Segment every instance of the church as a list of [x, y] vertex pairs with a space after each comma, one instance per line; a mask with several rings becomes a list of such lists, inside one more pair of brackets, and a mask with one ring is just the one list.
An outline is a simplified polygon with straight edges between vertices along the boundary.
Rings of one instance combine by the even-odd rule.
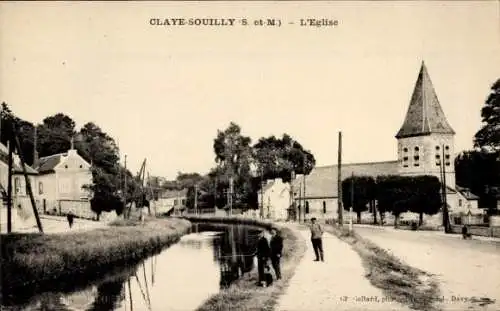
[[[373, 176], [390, 175], [414, 176], [419, 175], [434, 175], [441, 180], [440, 167], [444, 163], [446, 173], [447, 195], [447, 200], [450, 210], [470, 210], [473, 206], [470, 200], [455, 189], [454, 148], [454, 140], [455, 132], [447, 120], [439, 101], [424, 62], [422, 62], [405, 118], [401, 127], [395, 136], [397, 140], [397, 158], [393, 160], [380, 162], [342, 164], [341, 173], [343, 179], [355, 175]], [[295, 203], [301, 206], [301, 214], [306, 220], [314, 217], [321, 219], [336, 219], [338, 215], [337, 192], [338, 165], [315, 167], [308, 176], [297, 176], [292, 185]], [[348, 211], [343, 213], [348, 216]], [[279, 208], [283, 208], [281, 203]]]

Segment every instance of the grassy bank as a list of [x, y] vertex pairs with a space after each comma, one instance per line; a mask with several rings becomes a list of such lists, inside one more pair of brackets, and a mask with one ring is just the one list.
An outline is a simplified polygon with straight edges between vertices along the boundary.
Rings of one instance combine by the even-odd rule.
[[282, 262], [282, 280], [274, 283], [270, 287], [264, 288], [257, 286], [258, 276], [255, 267], [250, 273], [245, 275], [226, 289], [222, 290], [217, 294], [213, 296], [197, 309], [197, 311], [204, 311], [243, 310], [247, 311], [254, 310], [273, 310], [279, 298], [284, 292], [288, 285], [297, 265], [305, 252], [306, 246], [304, 239], [288, 228], [273, 224], [272, 222], [239, 217], [224, 217], [196, 216], [187, 218], [193, 221], [198, 221], [229, 224], [239, 224], [259, 227], [268, 229], [275, 228], [279, 230], [284, 240], [284, 246]]
[[2, 295], [5, 300], [11, 296], [28, 295], [36, 292], [40, 289], [48, 290], [64, 288], [67, 284], [71, 285], [87, 282], [124, 263], [137, 262], [145, 257], [160, 251], [165, 247], [178, 241], [181, 236], [190, 230], [190, 222], [180, 219], [157, 219], [147, 221], [143, 226], [135, 221], [116, 221], [108, 227], [70, 234], [9, 234], [1, 235]]
[[439, 293], [439, 286], [437, 281], [431, 275], [426, 272], [407, 265], [397, 258], [373, 243], [364, 239], [355, 232], [349, 232], [348, 226], [340, 227], [333, 225], [326, 225], [325, 229], [350, 245], [359, 254], [368, 273], [366, 276], [373, 285], [381, 289], [390, 298], [408, 306], [413, 309], [427, 311], [433, 311], [437, 309], [434, 303], [438, 301]]

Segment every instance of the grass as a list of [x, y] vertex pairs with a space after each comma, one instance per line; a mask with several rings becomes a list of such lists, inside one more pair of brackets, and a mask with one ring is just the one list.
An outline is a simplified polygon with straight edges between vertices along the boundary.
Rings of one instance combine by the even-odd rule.
[[214, 222], [228, 224], [239, 224], [259, 227], [268, 229], [275, 228], [279, 230], [284, 240], [284, 247], [281, 265], [282, 271], [282, 280], [273, 283], [270, 287], [263, 288], [256, 285], [258, 278], [256, 269], [245, 275], [235, 282], [228, 288], [222, 290], [203, 303], [196, 311], [204, 311], [243, 310], [247, 311], [256, 310], [269, 311], [273, 310], [278, 301], [279, 297], [283, 294], [289, 283], [294, 273], [296, 268], [304, 254], [306, 249], [306, 244], [302, 237], [295, 232], [288, 228], [279, 226], [268, 221], [245, 218], [236, 216], [232, 217], [195, 216], [186, 218], [192, 221]]
[[54, 234], [46, 235], [37, 233], [29, 234], [7, 234], [1, 235], [2, 297], [6, 300], [18, 296], [29, 296], [41, 290], [64, 289], [99, 277], [106, 272], [121, 264], [138, 262], [142, 259], [178, 241], [181, 236], [190, 230], [191, 225], [188, 221], [180, 219], [157, 219], [146, 221], [143, 225], [136, 221], [130, 220], [117, 220], [108, 227], [69, 234]]
[[373, 285], [381, 289], [391, 299], [399, 302], [416, 310], [431, 311], [438, 310], [435, 304], [439, 299], [439, 286], [437, 281], [427, 272], [409, 266], [385, 250], [358, 235], [355, 231], [349, 232], [348, 227], [339, 227], [335, 225], [327, 226], [326, 225], [325, 229], [350, 245], [360, 256], [367, 271], [367, 277]]

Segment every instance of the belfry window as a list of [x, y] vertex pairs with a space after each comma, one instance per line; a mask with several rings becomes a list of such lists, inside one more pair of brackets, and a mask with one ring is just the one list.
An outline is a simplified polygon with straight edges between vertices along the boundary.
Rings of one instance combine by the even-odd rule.
[[309, 203], [307, 200], [305, 203], [305, 213], [308, 214], [309, 214]]
[[408, 167], [408, 158], [409, 160], [408, 153], [408, 148], [404, 147], [406, 148], [403, 148], [403, 152], [402, 163], [403, 167]]
[[414, 150], [413, 159], [414, 161], [413, 162], [415, 167], [418, 167], [419, 166], [420, 158], [420, 150], [418, 146], [415, 146]]

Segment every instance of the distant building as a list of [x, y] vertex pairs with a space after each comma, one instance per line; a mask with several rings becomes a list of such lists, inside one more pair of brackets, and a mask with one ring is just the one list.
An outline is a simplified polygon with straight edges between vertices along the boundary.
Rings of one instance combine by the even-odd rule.
[[[452, 209], [462, 203], [458, 200], [467, 200], [463, 196], [457, 195], [455, 188], [454, 149], [454, 137], [455, 133], [448, 122], [439, 102], [424, 62], [422, 62], [420, 70], [403, 124], [395, 136], [398, 142], [397, 159], [388, 161], [367, 163], [356, 163], [342, 164], [342, 180], [353, 175], [377, 176], [382, 175], [400, 175], [405, 176], [434, 175], [441, 180], [440, 171], [440, 164], [445, 162], [448, 205]], [[301, 212], [307, 220], [312, 217], [323, 218], [337, 218], [337, 195], [338, 191], [337, 184], [338, 169], [337, 165], [315, 167], [310, 174], [306, 176], [304, 185], [302, 176], [298, 176], [293, 182], [294, 196], [297, 205], [301, 205]]]
[[263, 206], [264, 216], [265, 218], [269, 218], [275, 220], [286, 220], [288, 216], [288, 208], [290, 204], [290, 183], [284, 183], [280, 177], [276, 179], [267, 181], [265, 186], [263, 188], [258, 194], [259, 211], [261, 206]]
[[39, 173], [36, 188], [39, 196], [42, 201], [43, 210], [50, 213], [55, 211], [59, 214], [65, 214], [72, 212], [78, 216], [86, 218], [93, 218], [93, 214], [90, 210], [90, 202], [91, 192], [83, 187], [93, 183], [92, 174], [90, 169], [91, 165], [80, 156], [75, 149], [72, 148], [66, 152], [40, 158], [36, 163], [36, 168]]
[[156, 213], [159, 214], [172, 213], [178, 215], [182, 213], [186, 209], [187, 193], [187, 189], [183, 189], [181, 190], [165, 190], [159, 193], [158, 200], [156, 203]]

